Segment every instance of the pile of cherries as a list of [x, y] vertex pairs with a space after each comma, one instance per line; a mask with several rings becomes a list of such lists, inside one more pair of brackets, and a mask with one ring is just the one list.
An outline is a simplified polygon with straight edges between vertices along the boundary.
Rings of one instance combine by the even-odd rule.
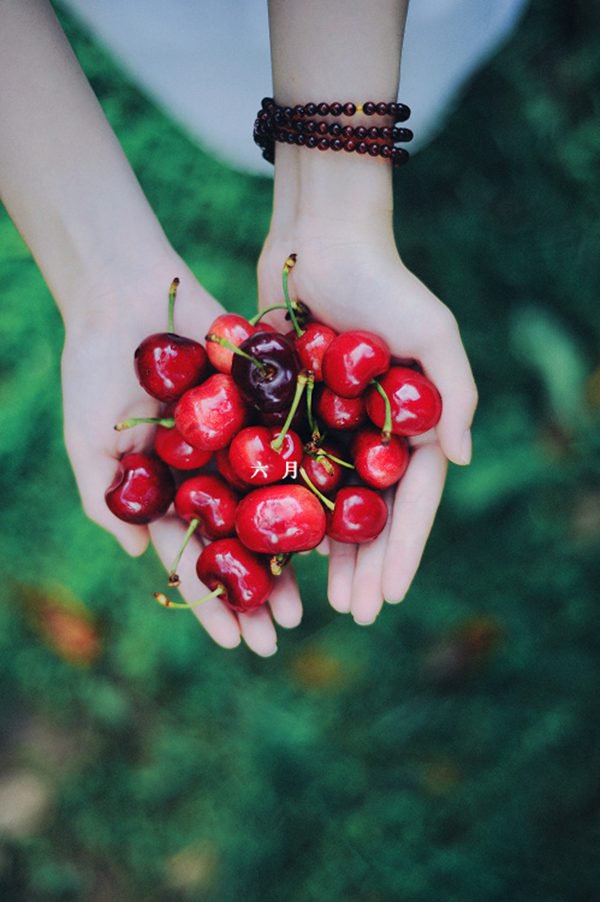
[[[353, 330], [340, 333], [311, 318], [307, 305], [289, 298], [288, 275], [297, 258], [293, 253], [285, 262], [282, 281], [285, 303], [265, 310], [251, 320], [229, 312], [217, 317], [206, 336], [206, 345], [174, 333], [174, 305], [178, 282], [175, 278], [169, 291], [169, 331], [147, 336], [134, 353], [136, 376], [147, 393], [165, 405], [160, 418], [131, 418], [114, 426], [119, 431], [148, 421], [156, 424], [153, 453], [126, 453], [105, 496], [109, 509], [128, 523], [145, 524], [164, 516], [174, 502], [175, 512], [189, 527], [169, 574], [169, 586], [179, 586], [177, 567], [190, 537], [197, 531], [206, 543], [196, 562], [197, 576], [212, 591], [193, 605], [217, 596], [237, 613], [252, 610], [267, 601], [275, 580], [294, 553], [314, 549], [326, 535], [339, 542], [358, 544], [374, 541], [386, 524], [388, 509], [382, 492], [402, 479], [410, 458], [408, 439], [435, 427], [443, 409], [439, 392], [415, 362], [396, 364], [384, 339], [369, 331]], [[264, 314], [284, 307], [293, 328], [285, 335], [260, 321]], [[166, 607], [191, 607], [174, 603], [160, 591], [154, 597]]]

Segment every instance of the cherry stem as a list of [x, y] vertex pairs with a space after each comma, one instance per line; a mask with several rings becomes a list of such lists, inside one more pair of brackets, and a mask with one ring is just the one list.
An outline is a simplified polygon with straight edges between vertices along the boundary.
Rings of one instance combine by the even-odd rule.
[[348, 462], [334, 455], [323, 449], [320, 449], [317, 456], [324, 456], [333, 461], [341, 466], [351, 469], [355, 469], [354, 464]]
[[380, 384], [376, 379], [372, 379], [371, 382], [379, 393], [383, 399], [385, 407], [385, 416], [381, 436], [381, 440], [383, 444], [387, 444], [390, 442], [392, 427], [392, 421], [391, 406], [388, 395]]
[[307, 396], [306, 400], [307, 406], [307, 416], [309, 427], [313, 440], [320, 439], [320, 432], [318, 424], [313, 415], [312, 406], [313, 395], [315, 384], [314, 375], [307, 385]]
[[260, 322], [263, 317], [269, 313], [276, 310], [286, 310], [288, 309], [286, 304], [275, 304], [266, 308], [259, 312], [253, 317], [249, 319], [249, 323], [253, 326]]
[[310, 479], [304, 468], [300, 466], [299, 470], [300, 474], [307, 485], [329, 510], [333, 511], [335, 507], [334, 503], [328, 498], [320, 492]]
[[292, 557], [291, 553], [280, 552], [271, 556], [269, 563], [271, 574], [274, 576], [280, 576]]
[[176, 587], [180, 585], [180, 580], [177, 572], [177, 568], [183, 553], [189, 542], [192, 536], [195, 532], [200, 522], [199, 518], [192, 518], [190, 522], [182, 543], [169, 571], [168, 578], [168, 583], [170, 587]]
[[305, 333], [300, 327], [293, 307], [293, 303], [289, 297], [288, 286], [289, 273], [296, 263], [297, 258], [297, 254], [290, 254], [283, 265], [282, 278], [283, 291], [286, 304], [294, 330], [299, 338]]
[[169, 289], [169, 297], [168, 320], [168, 333], [174, 333], [174, 305], [178, 286], [180, 281], [178, 277], [175, 277], [172, 282]]
[[271, 443], [271, 447], [274, 451], [279, 452], [283, 444], [285, 437], [288, 432], [306, 386], [312, 380], [314, 383], [314, 374], [309, 371], [302, 371], [298, 374], [294, 397], [286, 419], [281, 430], [277, 436]]
[[118, 423], [113, 428], [117, 431], [123, 431], [139, 424], [150, 424], [159, 425], [168, 428], [174, 428], [175, 424], [175, 420], [171, 418], [143, 417], [138, 417], [136, 418], [129, 418]]
[[195, 602], [189, 603], [179, 603], [171, 601], [164, 593], [156, 592], [153, 595], [154, 599], [164, 608], [184, 609], [190, 609], [221, 595], [226, 591], [223, 586], [220, 585], [210, 593]]
[[263, 375], [267, 375], [268, 370], [267, 366], [258, 359], [242, 350], [236, 345], [225, 337], [217, 335], [216, 333], [210, 333], [205, 336], [205, 340], [217, 343], [236, 354], [249, 360], [260, 370]]

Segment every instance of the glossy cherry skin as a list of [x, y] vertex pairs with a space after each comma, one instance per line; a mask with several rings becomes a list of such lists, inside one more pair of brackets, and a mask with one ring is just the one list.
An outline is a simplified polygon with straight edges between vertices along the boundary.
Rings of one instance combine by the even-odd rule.
[[154, 436], [154, 450], [158, 457], [170, 466], [178, 470], [188, 470], [197, 469], [206, 465], [212, 457], [212, 452], [195, 448], [187, 442], [176, 427], [169, 428], [162, 426], [157, 426]]
[[236, 515], [236, 531], [242, 543], [252, 550], [260, 553], [271, 554], [309, 550], [317, 546], [324, 536], [326, 525], [325, 513], [319, 501], [312, 492], [303, 486], [290, 484], [268, 486], [254, 490], [240, 501]]
[[327, 349], [337, 334], [332, 328], [316, 321], [311, 321], [305, 326], [302, 336], [297, 337], [295, 332], [290, 332], [288, 336], [294, 338], [295, 347], [301, 363], [302, 368], [313, 372], [316, 382], [323, 381], [323, 358]]
[[384, 489], [398, 482], [406, 471], [410, 457], [408, 442], [403, 437], [392, 435], [388, 442], [383, 442], [380, 430], [370, 426], [360, 431], [355, 437], [352, 443], [351, 450], [353, 460], [357, 475], [370, 486], [379, 489]]
[[236, 475], [245, 483], [257, 487], [280, 481], [298, 469], [303, 455], [303, 446], [300, 437], [291, 430], [286, 433], [280, 450], [276, 451], [270, 445], [282, 431], [278, 427], [256, 426], [249, 426], [239, 432], [234, 438], [229, 448], [229, 461]]
[[201, 382], [207, 370], [207, 355], [203, 346], [198, 341], [171, 333], [155, 333], [144, 339], [135, 351], [134, 358], [134, 365], [138, 381], [148, 394], [162, 402], [176, 401], [185, 391]]
[[347, 398], [355, 398], [362, 394], [372, 379], [386, 371], [390, 365], [390, 352], [387, 343], [376, 334], [365, 330], [353, 330], [338, 334], [328, 346], [323, 359], [323, 377], [325, 382], [335, 393]]
[[225, 313], [217, 317], [208, 330], [207, 337], [206, 351], [211, 364], [219, 371], [227, 374], [231, 373], [234, 352], [214, 341], [208, 340], [208, 335], [216, 335], [227, 340], [237, 347], [258, 330], [249, 321], [240, 315], [233, 313]]
[[327, 521], [327, 535], [337, 541], [344, 543], [362, 544], [373, 540], [381, 533], [387, 521], [388, 513], [387, 506], [382, 496], [372, 489], [361, 486], [347, 486], [339, 490], [335, 498], [334, 511], [328, 512]]
[[200, 474], [186, 480], [178, 487], [175, 497], [175, 508], [178, 516], [188, 523], [194, 518], [200, 521], [198, 528], [201, 533], [210, 539], [223, 538], [235, 534], [234, 523], [238, 501], [238, 497], [224, 480], [214, 474]]
[[[302, 435], [308, 433], [308, 423], [306, 403], [306, 393], [304, 393], [301, 399], [297, 409], [292, 419], [291, 428]], [[279, 411], [266, 412], [260, 411], [259, 418], [262, 425], [273, 427], [282, 427], [286, 420], [288, 413], [288, 409], [283, 409]]]
[[176, 428], [191, 445], [200, 449], [214, 451], [226, 447], [238, 431], [245, 425], [247, 418], [247, 407], [235, 383], [230, 375], [218, 373], [210, 377], [203, 383], [185, 393], [177, 404], [174, 414]]
[[326, 427], [341, 430], [353, 430], [359, 427], [366, 419], [366, 412], [365, 403], [362, 397], [352, 398], [344, 398], [334, 392], [326, 386], [322, 386], [318, 395], [315, 407], [318, 420]]
[[262, 411], [269, 412], [289, 409], [295, 393], [297, 377], [300, 369], [299, 361], [292, 342], [284, 335], [274, 332], [263, 330], [255, 333], [240, 345], [241, 350], [260, 361], [265, 369], [261, 369], [252, 361], [238, 355], [234, 355], [231, 374], [246, 401]]
[[273, 586], [273, 577], [270, 571], [268, 559], [262, 559], [247, 548], [237, 538], [226, 538], [213, 541], [203, 549], [197, 561], [196, 570], [199, 578], [211, 591], [221, 586], [225, 591], [218, 597], [233, 610], [240, 613], [251, 611], [263, 604], [268, 598]]
[[[435, 385], [423, 374], [413, 369], [405, 367], [393, 367], [378, 381], [390, 400], [392, 416], [392, 432], [398, 435], [409, 436], [419, 435], [436, 426], [439, 421], [442, 410], [442, 399]], [[383, 399], [373, 386], [366, 394], [367, 413], [376, 426], [382, 429], [384, 422], [385, 408]]]
[[118, 468], [112, 483], [105, 492], [105, 501], [110, 510], [120, 519], [133, 524], [146, 524], [160, 518], [165, 514], [172, 502], [175, 494], [175, 486], [172, 474], [166, 464], [156, 458], [144, 453], [133, 452], [123, 456], [119, 462]]
[[[319, 457], [318, 452], [314, 454], [306, 453], [303, 458], [302, 466], [313, 485], [325, 495], [330, 495], [338, 488], [344, 477], [344, 469], [341, 465], [327, 457]], [[324, 451], [330, 451], [334, 456], [344, 459], [344, 453], [335, 446], [326, 442], [322, 447]]]
[[217, 451], [214, 456], [218, 471], [228, 484], [240, 492], [246, 493], [250, 490], [251, 486], [241, 480], [233, 468], [229, 459], [229, 448], [225, 448]]

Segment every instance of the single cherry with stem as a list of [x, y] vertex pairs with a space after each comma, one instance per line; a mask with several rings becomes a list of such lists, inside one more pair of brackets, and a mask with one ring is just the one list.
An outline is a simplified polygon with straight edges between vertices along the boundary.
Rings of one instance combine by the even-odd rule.
[[385, 427], [384, 423], [386, 415], [386, 398], [389, 402], [390, 406], [391, 431], [396, 435], [411, 436], [419, 435], [436, 426], [439, 421], [442, 410], [442, 399], [436, 386], [423, 374], [417, 370], [408, 367], [392, 366], [387, 373], [378, 380], [378, 384], [370, 387], [365, 398], [367, 412], [371, 420], [379, 427]]
[[231, 349], [231, 345], [237, 347], [257, 330], [253, 324], [239, 314], [231, 313], [225, 313], [218, 316], [213, 322], [208, 331], [207, 338], [206, 352], [211, 363], [219, 372], [230, 374], [234, 352]]
[[300, 474], [308, 486], [321, 500], [328, 510], [326, 534], [338, 542], [354, 544], [363, 544], [371, 541], [379, 535], [387, 523], [388, 511], [384, 498], [377, 492], [364, 486], [354, 485], [339, 489], [333, 501], [320, 492], [311, 481], [304, 468], [300, 468]]
[[324, 381], [335, 393], [347, 398], [356, 398], [364, 392], [372, 379], [384, 373], [389, 369], [391, 356], [388, 345], [380, 336], [365, 330], [350, 330], [339, 334], [332, 340], [325, 352], [322, 365]]
[[325, 533], [326, 521], [325, 512], [315, 495], [303, 486], [295, 484], [268, 485], [246, 495], [240, 502], [236, 514], [236, 532], [243, 544], [254, 551], [271, 555], [275, 554], [309, 550], [316, 547], [321, 541]]
[[351, 447], [352, 456], [357, 475], [366, 483], [372, 487], [382, 490], [396, 484], [402, 477], [407, 469], [410, 457], [410, 452], [407, 440], [403, 437], [391, 435], [386, 442], [382, 438], [382, 433], [376, 428], [369, 426], [363, 429], [354, 437]]
[[249, 486], [257, 487], [281, 481], [289, 475], [297, 475], [297, 468], [302, 459], [303, 447], [300, 437], [290, 429], [286, 432], [281, 443], [279, 444], [280, 428], [259, 425], [244, 428], [234, 438], [228, 450], [229, 461], [237, 477]]
[[175, 334], [174, 329], [174, 305], [179, 279], [175, 278], [172, 282], [169, 291], [168, 331], [164, 333], [155, 333], [145, 338], [136, 349], [134, 356], [134, 366], [139, 383], [145, 391], [153, 397], [164, 402], [171, 402], [177, 399], [187, 390], [201, 381], [207, 371], [207, 354], [203, 346], [195, 340]]
[[180, 484], [175, 495], [175, 509], [178, 516], [190, 525], [169, 571], [169, 586], [178, 586], [180, 582], [177, 571], [180, 559], [192, 536], [197, 530], [210, 539], [222, 538], [233, 535], [235, 531], [234, 526], [235, 513], [238, 502], [238, 496], [224, 480], [214, 474], [206, 473], [189, 478]]

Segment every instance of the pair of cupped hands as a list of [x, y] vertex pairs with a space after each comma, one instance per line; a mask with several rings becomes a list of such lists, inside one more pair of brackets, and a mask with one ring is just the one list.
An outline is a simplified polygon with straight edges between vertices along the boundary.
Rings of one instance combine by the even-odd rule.
[[[335, 611], [351, 614], [358, 624], [373, 623], [385, 602], [396, 603], [404, 599], [418, 567], [441, 498], [448, 462], [465, 465], [471, 458], [470, 428], [477, 401], [475, 385], [454, 316], [401, 261], [391, 234], [372, 236], [322, 229], [311, 223], [309, 229], [269, 234], [258, 264], [259, 308], [282, 302], [281, 270], [289, 253], [297, 253], [297, 263], [289, 278], [290, 294], [308, 305], [313, 316], [339, 331], [361, 327], [384, 336], [395, 357], [417, 359], [442, 394], [444, 412], [436, 429], [411, 441], [414, 448], [407, 472], [399, 484], [385, 493], [391, 514], [384, 530], [373, 542], [358, 547], [325, 539], [317, 551], [328, 555], [328, 598]], [[224, 308], [199, 284], [180, 257], [170, 250], [150, 271], [124, 274], [93, 288], [78, 313], [66, 321], [66, 337], [62, 363], [65, 440], [85, 512], [95, 522], [109, 531], [130, 555], [141, 555], [151, 541], [166, 567], [170, 566], [188, 526], [171, 514], [145, 528], [120, 522], [105, 506], [104, 493], [113, 478], [119, 458], [128, 451], [149, 449], [153, 426], [141, 426], [115, 433], [114, 424], [130, 416], [157, 416], [159, 405], [140, 388], [133, 369], [133, 352], [144, 336], [166, 330], [168, 285], [176, 275], [181, 279], [175, 309], [175, 332], [203, 341], [210, 324]], [[216, 597], [192, 610], [215, 643], [230, 649], [243, 642], [258, 655], [269, 656], [277, 650], [277, 627], [292, 628], [300, 623], [303, 605], [291, 566], [277, 580], [268, 603], [248, 614], [235, 614]], [[203, 542], [198, 535], [186, 551], [178, 568], [183, 598], [191, 603], [207, 592], [196, 577], [195, 563]], [[281, 329], [284, 322], [277, 313], [268, 320]], [[157, 586], [149, 586], [148, 598]]]

